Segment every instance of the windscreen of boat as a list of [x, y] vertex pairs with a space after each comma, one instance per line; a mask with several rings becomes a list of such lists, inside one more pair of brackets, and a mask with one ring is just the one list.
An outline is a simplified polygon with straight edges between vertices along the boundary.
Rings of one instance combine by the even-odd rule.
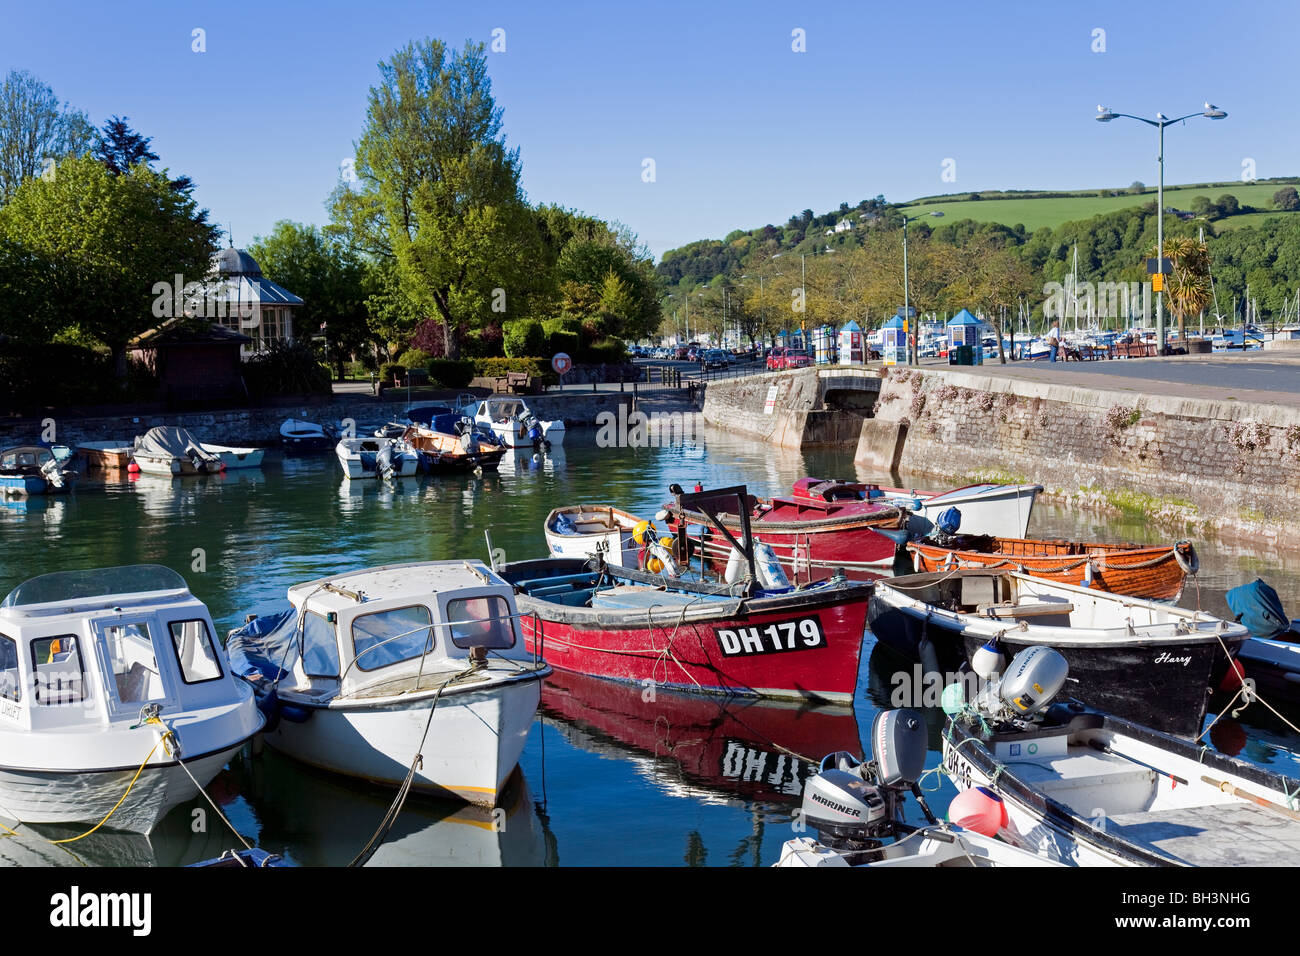
[[6, 598], [0, 607], [17, 607], [113, 595], [145, 593], [187, 589], [187, 584], [180, 575], [168, 568], [156, 565], [137, 565], [125, 567], [55, 572], [36, 577], [18, 586]]
[[353, 619], [352, 630], [356, 666], [363, 671], [371, 671], [418, 657], [435, 646], [431, 611], [421, 604], [407, 607], [361, 615]]
[[186, 684], [196, 684], [220, 678], [222, 673], [205, 621], [201, 619], [169, 622], [172, 641], [183, 680]]
[[446, 616], [450, 624], [453, 643], [459, 648], [483, 647], [489, 649], [508, 649], [514, 647], [516, 641], [509, 603], [498, 595], [477, 598], [455, 599], [446, 602]]

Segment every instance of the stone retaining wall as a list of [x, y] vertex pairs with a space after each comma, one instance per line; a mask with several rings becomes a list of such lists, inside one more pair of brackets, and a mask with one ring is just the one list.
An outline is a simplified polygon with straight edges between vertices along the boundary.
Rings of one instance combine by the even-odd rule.
[[[833, 369], [808, 368], [786, 372], [761, 374], [710, 382], [705, 395], [703, 417], [710, 424], [789, 449], [820, 447], [854, 447], [866, 414], [826, 407], [825, 396], [828, 391], [862, 390], [866, 395], [876, 381], [863, 370], [839, 372]], [[765, 411], [769, 394], [774, 385], [777, 389], [771, 413]]]
[[[338, 396], [335, 401], [322, 404], [177, 413], [162, 412], [98, 417], [0, 420], [0, 447], [33, 442], [46, 436], [52, 423], [53, 435], [50, 440], [74, 446], [79, 442], [102, 441], [128, 442], [155, 426], [179, 426], [192, 430], [199, 439], [218, 444], [263, 446], [279, 444], [279, 425], [290, 417], [319, 423], [336, 422], [350, 417], [359, 426], [394, 420], [408, 405], [408, 401], [378, 401], [365, 396]], [[620, 405], [631, 405], [634, 396], [630, 392], [560, 393], [526, 397], [528, 405], [541, 420], [563, 419], [567, 426], [593, 426], [600, 411], [617, 412]], [[432, 400], [421, 404], [439, 404]]]
[[892, 465], [956, 481], [981, 479], [1042, 483], [1047, 496], [1083, 506], [1143, 513], [1182, 532], [1235, 531], [1276, 539], [1291, 531], [1300, 519], [1300, 408], [1263, 406], [1074, 387], [949, 371], [895, 369], [884, 380], [873, 419], [862, 432], [855, 463], [870, 470], [892, 470], [887, 459], [901, 443], [901, 458]]

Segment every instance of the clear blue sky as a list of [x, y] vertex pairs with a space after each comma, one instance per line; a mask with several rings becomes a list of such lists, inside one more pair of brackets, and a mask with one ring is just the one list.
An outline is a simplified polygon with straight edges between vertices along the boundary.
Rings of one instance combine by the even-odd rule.
[[[1167, 132], [1166, 183], [1240, 179], [1243, 160], [1253, 159], [1259, 178], [1296, 174], [1300, 127], [1295, 121], [1297, 7], [1291, 2], [1145, 4], [965, 3], [456, 3], [377, 0], [347, 3], [147, 2], [116, 4], [48, 1], [5, 5], [0, 36], [0, 70], [29, 69], [99, 126], [110, 114], [127, 115], [173, 173], [192, 176], [199, 201], [244, 245], [282, 219], [323, 224], [324, 201], [363, 126], [367, 89], [378, 80], [376, 64], [411, 39], [433, 35], [457, 46], [469, 39], [490, 43], [494, 27], [505, 30], [506, 52], [489, 55], [489, 69], [509, 144], [521, 148], [524, 187], [531, 202], [554, 202], [629, 225], [657, 254], [686, 242], [784, 220], [807, 206], [819, 213], [881, 193], [892, 201], [970, 189], [1115, 187], [1155, 181], [1156, 131], [1126, 119], [1105, 126], [1091, 120], [1098, 104], [1141, 115], [1189, 113], [1209, 99], [1230, 113], [1222, 123], [1197, 118]], [[206, 53], [191, 52], [193, 28], [206, 30]], [[794, 29], [806, 31], [806, 53], [792, 51]], [[655, 160], [655, 182], [642, 182], [643, 159]], [[955, 183], [941, 180], [945, 159], [955, 160]], [[1095, 28], [1105, 30], [1105, 52], [1093, 52]]]

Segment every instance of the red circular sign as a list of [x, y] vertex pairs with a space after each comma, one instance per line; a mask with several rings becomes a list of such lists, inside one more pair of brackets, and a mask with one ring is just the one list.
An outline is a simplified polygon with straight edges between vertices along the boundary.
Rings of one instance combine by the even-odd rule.
[[555, 354], [552, 359], [552, 367], [555, 372], [561, 376], [571, 369], [573, 364], [570, 356], [566, 353], [561, 352]]

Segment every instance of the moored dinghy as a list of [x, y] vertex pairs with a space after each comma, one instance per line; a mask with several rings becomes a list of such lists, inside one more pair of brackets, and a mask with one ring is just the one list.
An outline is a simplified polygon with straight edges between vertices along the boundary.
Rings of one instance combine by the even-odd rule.
[[[822, 760], [820, 773], [805, 783], [799, 821], [817, 831], [817, 838], [805, 837], [785, 842], [777, 867], [937, 867], [1060, 866], [1058, 862], [961, 826], [936, 820], [918, 787], [927, 751], [927, 735], [923, 716], [916, 710], [881, 711], [874, 721], [870, 738], [876, 758], [865, 765], [846, 752], [832, 753]], [[923, 811], [927, 825], [913, 826], [904, 820], [904, 800], [909, 791]]]
[[204, 787], [263, 723], [250, 691], [224, 668], [208, 611], [175, 572], [157, 565], [53, 573], [37, 577], [14, 589], [0, 606], [0, 812], [25, 823], [105, 823], [105, 827], [148, 833], [170, 809], [198, 795], [191, 777]]
[[540, 699], [540, 683], [550, 669], [524, 650], [511, 587], [479, 562], [454, 560], [386, 566], [340, 574], [289, 588], [290, 611], [256, 620], [231, 634], [227, 646], [235, 672], [251, 683], [272, 719], [264, 738], [268, 744], [302, 762], [351, 776], [399, 786], [411, 774], [413, 788], [489, 806], [495, 805], [520, 756]]
[[1069, 668], [1051, 648], [1039, 647], [1018, 654], [999, 680], [986, 686], [973, 702], [949, 702], [953, 715], [943, 739], [945, 769], [962, 792], [981, 787], [996, 794], [1006, 811], [999, 835], [1023, 848], [1071, 865], [1143, 865], [1222, 866], [1300, 865], [1300, 814], [1293, 799], [1300, 782], [1200, 746], [1071, 702], [1054, 703]]
[[419, 455], [408, 442], [400, 438], [395, 439], [378, 437], [342, 438], [336, 445], [336, 455], [347, 479], [376, 478], [385, 480], [416, 475], [419, 465]]
[[1122, 595], [1153, 600], [1178, 602], [1188, 573], [1195, 574], [1200, 564], [1192, 542], [1180, 541], [1170, 546], [1151, 546], [1023, 539], [970, 534], [948, 535], [939, 533], [908, 544], [917, 572], [967, 568], [1010, 569], [1057, 582], [1085, 586]]
[[986, 644], [994, 644], [1006, 659], [1025, 648], [1042, 645], [1054, 647], [1066, 656], [1077, 685], [1071, 692], [1085, 703], [1169, 733], [1191, 737], [1200, 732], [1211, 688], [1217, 686], [1248, 633], [1245, 627], [1195, 611], [1046, 580], [1014, 572], [967, 569], [907, 575], [880, 582], [872, 599], [868, 625], [879, 641], [928, 668], [954, 672]]
[[202, 445], [187, 429], [170, 426], [158, 426], [135, 439], [133, 458], [135, 464], [142, 473], [169, 476], [187, 476], [218, 473], [225, 468], [220, 457], [205, 450]]
[[611, 506], [579, 505], [555, 509], [548, 516], [544, 525], [544, 533], [551, 554], [560, 557], [593, 557], [602, 552], [610, 563], [625, 566], [637, 565], [638, 545], [633, 539], [633, 533], [642, 520], [634, 515]]

